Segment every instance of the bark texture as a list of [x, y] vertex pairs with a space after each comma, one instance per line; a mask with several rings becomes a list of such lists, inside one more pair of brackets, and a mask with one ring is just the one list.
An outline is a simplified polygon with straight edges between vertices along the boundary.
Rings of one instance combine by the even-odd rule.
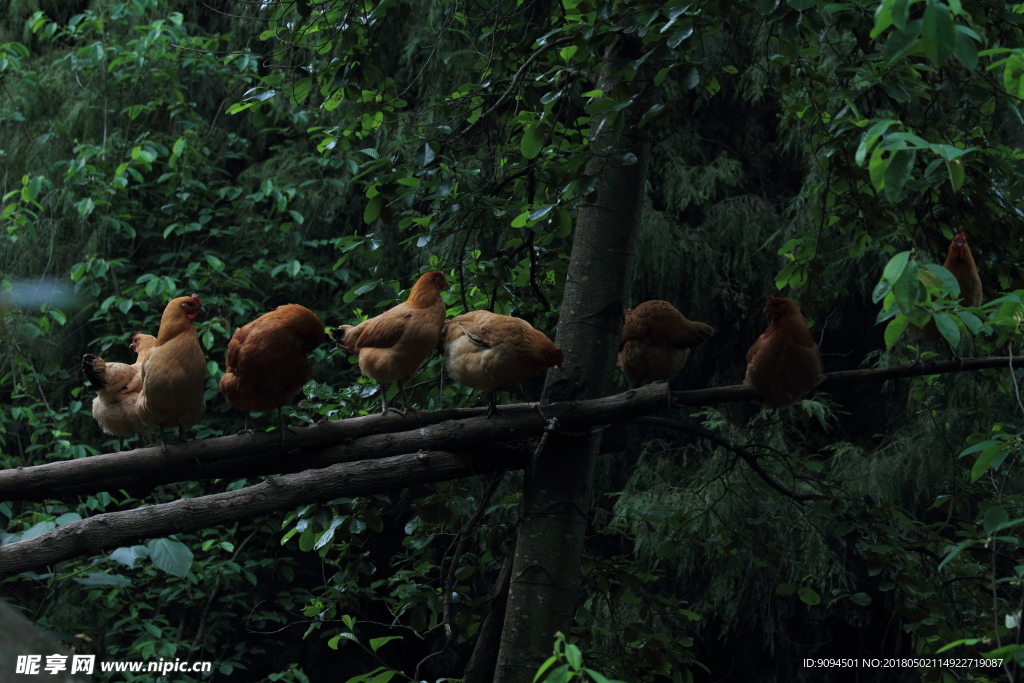
[[[277, 436], [269, 435], [219, 437], [170, 447], [165, 454], [157, 447], [0, 471], [0, 500], [36, 500], [59, 499], [131, 486], [137, 494], [140, 488], [194, 479], [251, 477], [324, 468], [341, 463], [383, 458], [423, 450], [462, 450], [541, 436], [548, 419], [555, 418], [567, 429], [588, 429], [593, 425], [621, 422], [671, 407], [670, 395], [666, 384], [653, 384], [638, 390], [586, 402], [566, 402], [538, 409], [535, 404], [502, 407], [502, 418], [483, 418], [484, 409], [470, 411], [462, 420], [439, 421], [428, 411], [421, 411], [419, 420], [385, 420], [367, 424], [361, 418], [319, 424], [289, 436], [289, 445], [282, 447]], [[382, 429], [385, 433], [366, 433], [370, 426]], [[401, 424], [406, 431], [395, 431], [395, 424]]]
[[[218, 477], [252, 477], [293, 472], [350, 461], [386, 457], [423, 448], [449, 450], [477, 443], [490, 444], [541, 436], [549, 418], [557, 417], [560, 429], [585, 430], [601, 425], [624, 422], [670, 408], [666, 383], [658, 383], [599, 399], [548, 405], [538, 411], [536, 404], [503, 405], [501, 420], [482, 418], [485, 409], [446, 411], [420, 411], [419, 417], [373, 416], [319, 424], [312, 428], [295, 430], [284, 447], [275, 435], [218, 437], [169, 447], [166, 454], [156, 447], [0, 471], [0, 501], [57, 499], [132, 486], [136, 490], [179, 481]], [[1012, 367], [1008, 357], [982, 357], [946, 361], [829, 373], [817, 391], [843, 386], [919, 376]], [[747, 385], [733, 385], [672, 393], [672, 404], [691, 407], [754, 400], [754, 391]], [[1024, 367], [1024, 357], [1013, 357], [1013, 368]]]
[[[496, 443], [502, 438], [521, 440], [543, 433], [545, 421], [533, 404], [503, 409], [513, 424], [471, 417], [463, 421], [481, 420], [484, 427], [472, 427], [470, 431], [483, 430], [485, 445], [470, 452], [453, 452], [441, 449], [386, 457], [368, 451], [363, 459], [273, 479], [240, 490], [120, 512], [103, 514], [62, 526], [41, 536], [0, 547], [0, 577], [148, 538], [213, 526], [345, 495], [369, 495], [427, 481], [439, 481], [525, 465], [521, 445]], [[567, 439], [572, 446], [572, 430], [590, 429], [594, 426], [629, 421], [671, 407], [666, 383], [656, 383], [620, 394], [588, 401], [563, 403], [544, 407], [544, 415], [570, 430]], [[106, 490], [109, 481], [119, 481], [131, 468], [135, 451], [0, 472], [4, 494], [0, 500], [19, 500], [19, 484], [35, 488], [43, 486], [32, 471], [45, 471], [44, 481], [62, 490], [74, 490], [82, 462], [117, 457], [118, 469], [111, 480], [94, 480], [83, 492]], [[1011, 367], [1011, 360], [1003, 356], [924, 364], [831, 373], [819, 388], [952, 372]], [[680, 405], [697, 406], [754, 399], [753, 389], [739, 385], [674, 393], [670, 399]], [[156, 472], [163, 481], [181, 481], [180, 463], [172, 461]], [[236, 452], [246, 452], [248, 437], [224, 437]], [[686, 429], [734, 450], [736, 445], [719, 439], [705, 429]], [[392, 435], [402, 444], [421, 434], [423, 429]], [[437, 437], [437, 443], [456, 443], [460, 430], [447, 431], [449, 439]], [[1024, 367], [1024, 357], [1013, 357], [1012, 368]], [[544, 445], [564, 437], [551, 432]], [[614, 448], [614, 444], [602, 447], [602, 453]], [[429, 413], [420, 414], [429, 423]], [[747, 462], [757, 471], [756, 462]]]
[[305, 504], [325, 502], [337, 497], [377, 493], [432, 481], [448, 480], [498, 469], [522, 466], [513, 458], [501, 457], [515, 452], [492, 448], [477, 453], [459, 453], [439, 451], [423, 451], [374, 460], [338, 464], [327, 468], [274, 478], [243, 489], [124, 511], [101, 514], [63, 525], [52, 531], [30, 539], [0, 546], [0, 578], [86, 554], [94, 554], [149, 538], [190, 531], [254, 517], [274, 511], [293, 509]]
[[[592, 120], [594, 154], [586, 173], [597, 179], [594, 192], [580, 208], [555, 341], [567, 358], [561, 369], [549, 371], [545, 388], [545, 400], [583, 400], [607, 394], [611, 389], [624, 306], [632, 278], [632, 266], [645, 193], [649, 145], [633, 124], [618, 125], [599, 115]], [[494, 680], [498, 683], [530, 683], [539, 665], [550, 655], [556, 631], [570, 632], [578, 600], [580, 568], [592, 488], [593, 470], [602, 432], [596, 425], [580, 430], [551, 429], [527, 467], [521, 523], [519, 527], [505, 619]], [[620, 36], [607, 49], [598, 85], [607, 93], [613, 89], [621, 62], [636, 56], [632, 37]], [[630, 110], [644, 111], [641, 83], [633, 81], [635, 100]]]

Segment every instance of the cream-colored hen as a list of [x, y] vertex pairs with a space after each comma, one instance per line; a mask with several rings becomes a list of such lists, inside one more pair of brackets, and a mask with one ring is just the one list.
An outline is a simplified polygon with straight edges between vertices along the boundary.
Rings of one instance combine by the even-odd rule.
[[488, 417], [496, 411], [495, 390], [499, 387], [512, 383], [563, 362], [563, 352], [545, 335], [520, 318], [496, 314], [485, 309], [457, 316], [447, 322], [443, 338], [446, 371], [456, 382], [472, 388], [489, 392]]
[[142, 385], [141, 369], [155, 343], [156, 337], [136, 332], [132, 337], [130, 348], [137, 356], [135, 364], [109, 362], [90, 354], [84, 355], [82, 366], [92, 388], [96, 389], [98, 393], [92, 404], [92, 413], [103, 431], [107, 434], [121, 438], [148, 434], [152, 429], [142, 421], [138, 411], [138, 402], [141, 395]]

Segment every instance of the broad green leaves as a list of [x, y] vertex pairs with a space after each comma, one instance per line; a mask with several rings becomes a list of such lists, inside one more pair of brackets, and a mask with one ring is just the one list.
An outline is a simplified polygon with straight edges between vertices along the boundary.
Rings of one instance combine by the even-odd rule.
[[[872, 295], [872, 301], [884, 303], [876, 322], [890, 321], [885, 330], [884, 337], [887, 348], [891, 348], [910, 323], [922, 328], [933, 320], [940, 335], [955, 349], [959, 344], [961, 336], [961, 327], [967, 328], [966, 321], [958, 314], [966, 314], [972, 322], [979, 320], [975, 315], [966, 311], [956, 311], [956, 316], [950, 314], [946, 299], [957, 299], [960, 294], [960, 287], [954, 276], [943, 267], [932, 264], [920, 266], [911, 257], [911, 252], [905, 251], [894, 255], [886, 265], [881, 278]], [[974, 325], [970, 330], [976, 333], [980, 330], [980, 325]]]

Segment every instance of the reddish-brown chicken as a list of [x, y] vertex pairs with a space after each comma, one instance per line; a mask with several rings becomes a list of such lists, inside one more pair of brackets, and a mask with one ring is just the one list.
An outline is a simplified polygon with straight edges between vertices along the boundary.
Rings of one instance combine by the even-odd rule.
[[[982, 300], [982, 286], [976, 265], [964, 232], [960, 231], [951, 241], [943, 267], [954, 275], [960, 287], [960, 300], [965, 307], [975, 307], [980, 305]], [[933, 318], [922, 328], [910, 323], [906, 329], [907, 334], [917, 345], [917, 351], [914, 363], [920, 362], [921, 349], [920, 344], [927, 341], [938, 341], [941, 337]], [[951, 349], [955, 358], [957, 350]]]
[[156, 342], [156, 337], [136, 332], [132, 337], [129, 349], [138, 356], [133, 365], [122, 363], [109, 363], [91, 354], [84, 355], [82, 366], [90, 384], [98, 393], [92, 404], [92, 414], [106, 434], [122, 438], [148, 434], [152, 429], [141, 420], [137, 407], [142, 388], [141, 368]]
[[[357, 354], [360, 370], [381, 384], [382, 414], [390, 410], [405, 415], [410, 405], [403, 387], [437, 345], [445, 315], [445, 305], [439, 293], [449, 285], [441, 272], [428, 272], [421, 276], [413, 287], [407, 301], [355, 326], [343, 325], [331, 331], [331, 337], [349, 352]], [[405, 410], [399, 410], [386, 404], [386, 385], [397, 382], [403, 398]]]
[[626, 312], [616, 365], [634, 387], [643, 383], [664, 380], [671, 380], [686, 363], [693, 348], [701, 344], [714, 334], [714, 329], [707, 324], [688, 320], [668, 302], [652, 299]]
[[220, 381], [219, 388], [228, 403], [246, 413], [246, 426], [249, 427], [250, 411], [267, 412], [277, 408], [283, 440], [285, 427], [281, 408], [289, 403], [295, 395], [312, 376], [312, 369], [307, 356], [322, 343], [325, 335], [322, 322], [312, 311], [298, 304], [283, 305], [236, 329], [228, 345], [226, 359], [226, 371]]
[[823, 361], [819, 348], [810, 335], [806, 321], [795, 303], [788, 299], [769, 296], [766, 308], [770, 318], [768, 329], [757, 339], [747, 353], [747, 367], [744, 383], [752, 386], [758, 395], [756, 402], [765, 407], [778, 408], [791, 405], [825, 379]]
[[181, 439], [186, 440], [185, 431], [199, 421], [205, 410], [204, 390], [207, 371], [206, 362], [193, 323], [194, 318], [203, 310], [200, 298], [194, 295], [172, 299], [166, 306], [162, 316], [156, 343], [142, 367], [142, 393], [138, 403], [139, 414], [146, 426], [160, 430], [162, 446], [164, 428], [178, 427]]
[[497, 412], [495, 388], [521, 380], [544, 369], [563, 363], [563, 352], [545, 335], [520, 318], [496, 314], [484, 309], [454, 317], [446, 323], [443, 338], [446, 371], [455, 381], [468, 387], [489, 392], [488, 417]]

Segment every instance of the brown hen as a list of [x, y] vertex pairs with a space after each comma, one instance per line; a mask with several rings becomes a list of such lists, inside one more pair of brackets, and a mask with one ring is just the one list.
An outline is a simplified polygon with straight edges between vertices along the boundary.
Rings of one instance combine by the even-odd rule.
[[767, 329], [755, 342], [746, 354], [747, 367], [744, 383], [752, 386], [758, 395], [756, 402], [765, 407], [778, 408], [792, 405], [825, 379], [822, 357], [819, 348], [810, 335], [806, 321], [796, 304], [788, 299], [769, 296], [765, 311], [769, 313], [770, 323]]
[[[437, 345], [445, 315], [445, 305], [439, 293], [449, 285], [441, 272], [428, 272], [421, 276], [414, 285], [407, 301], [355, 326], [343, 325], [331, 331], [330, 336], [349, 352], [357, 355], [361, 372], [381, 384], [382, 413], [393, 411], [405, 415], [410, 405], [405, 392], [405, 384]], [[406, 408], [402, 410], [387, 406], [386, 395], [387, 385], [397, 381]]]
[[285, 304], [236, 329], [228, 343], [225, 370], [218, 387], [228, 403], [246, 413], [246, 427], [249, 432], [250, 412], [268, 412], [277, 408], [283, 441], [285, 427], [281, 408], [290, 403], [295, 395], [312, 376], [312, 369], [307, 356], [323, 342], [325, 336], [322, 321], [309, 309], [297, 304]]
[[199, 296], [176, 297], [168, 303], [162, 315], [156, 343], [142, 367], [142, 391], [138, 404], [139, 415], [148, 427], [159, 429], [163, 446], [163, 429], [178, 426], [180, 439], [187, 442], [185, 431], [199, 421], [205, 410], [204, 390], [207, 371], [206, 362], [193, 323], [194, 318], [203, 310]]
[[659, 300], [652, 300], [626, 311], [617, 360], [617, 367], [634, 387], [643, 383], [672, 379], [686, 363], [693, 348], [700, 345], [714, 334], [714, 329], [707, 324], [686, 319], [677, 309], [667, 302]]
[[[960, 231], [951, 241], [943, 267], [954, 275], [960, 287], [960, 300], [965, 307], [973, 307], [980, 306], [982, 299], [982, 286], [975, 262], [964, 232]], [[906, 329], [907, 335], [917, 344], [915, 364], [920, 362], [921, 350], [920, 343], [928, 341], [938, 341], [941, 337], [933, 317], [922, 328], [910, 323]], [[955, 348], [951, 350], [956, 358]]]

